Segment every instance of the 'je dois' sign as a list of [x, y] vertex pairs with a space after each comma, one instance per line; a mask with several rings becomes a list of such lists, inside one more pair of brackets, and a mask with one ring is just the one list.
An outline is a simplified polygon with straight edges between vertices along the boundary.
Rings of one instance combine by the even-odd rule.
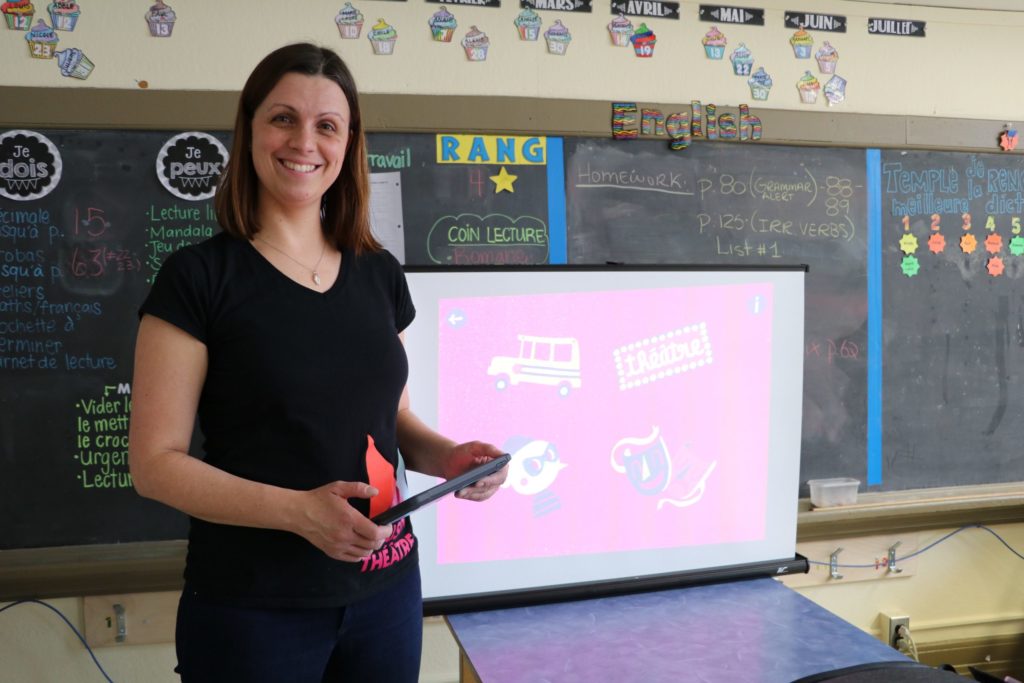
[[62, 159], [56, 146], [46, 137], [33, 131], [25, 130], [11, 130], [0, 135], [0, 196], [17, 201], [27, 201], [41, 198], [52, 192], [59, 182], [62, 171]]

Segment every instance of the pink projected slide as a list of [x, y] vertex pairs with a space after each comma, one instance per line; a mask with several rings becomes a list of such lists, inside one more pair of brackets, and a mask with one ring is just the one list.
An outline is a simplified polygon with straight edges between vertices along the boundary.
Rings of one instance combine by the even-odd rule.
[[439, 430], [457, 440], [484, 439], [513, 454], [506, 486], [484, 505], [446, 498], [437, 507], [438, 564], [589, 554], [759, 540], [764, 537], [769, 426], [769, 396], [773, 291], [770, 283], [725, 286], [448, 299], [439, 303]]

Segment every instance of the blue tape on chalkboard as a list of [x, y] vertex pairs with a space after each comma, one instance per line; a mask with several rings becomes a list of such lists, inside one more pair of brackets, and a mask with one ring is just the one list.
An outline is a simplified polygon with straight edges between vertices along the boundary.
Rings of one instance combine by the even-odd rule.
[[548, 224], [549, 234], [549, 264], [567, 264], [566, 205], [564, 172], [563, 139], [554, 137], [547, 137]]
[[879, 149], [866, 149], [867, 213], [867, 303], [868, 307], [867, 334], [867, 485], [882, 484], [882, 291], [881, 178], [881, 157]]

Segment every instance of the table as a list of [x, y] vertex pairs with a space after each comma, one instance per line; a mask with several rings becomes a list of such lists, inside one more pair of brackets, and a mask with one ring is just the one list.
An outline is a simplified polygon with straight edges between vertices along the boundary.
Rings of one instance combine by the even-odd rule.
[[788, 683], [805, 676], [871, 662], [909, 662], [905, 656], [773, 579], [763, 578], [645, 593], [526, 607], [450, 615], [446, 619], [473, 674], [484, 683], [627, 683], [631, 681], [685, 683]]

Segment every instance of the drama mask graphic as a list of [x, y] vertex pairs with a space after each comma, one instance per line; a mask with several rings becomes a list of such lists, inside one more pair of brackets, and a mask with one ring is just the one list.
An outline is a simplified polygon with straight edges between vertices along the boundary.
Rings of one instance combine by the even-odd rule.
[[626, 475], [628, 481], [637, 492], [644, 496], [662, 496], [657, 503], [657, 510], [666, 505], [678, 508], [686, 507], [695, 504], [703, 497], [708, 479], [718, 462], [712, 461], [697, 482], [688, 488], [684, 482], [691, 466], [674, 460], [657, 426], [653, 426], [651, 434], [644, 438], [627, 437], [618, 441], [611, 450], [610, 465], [615, 472]]

